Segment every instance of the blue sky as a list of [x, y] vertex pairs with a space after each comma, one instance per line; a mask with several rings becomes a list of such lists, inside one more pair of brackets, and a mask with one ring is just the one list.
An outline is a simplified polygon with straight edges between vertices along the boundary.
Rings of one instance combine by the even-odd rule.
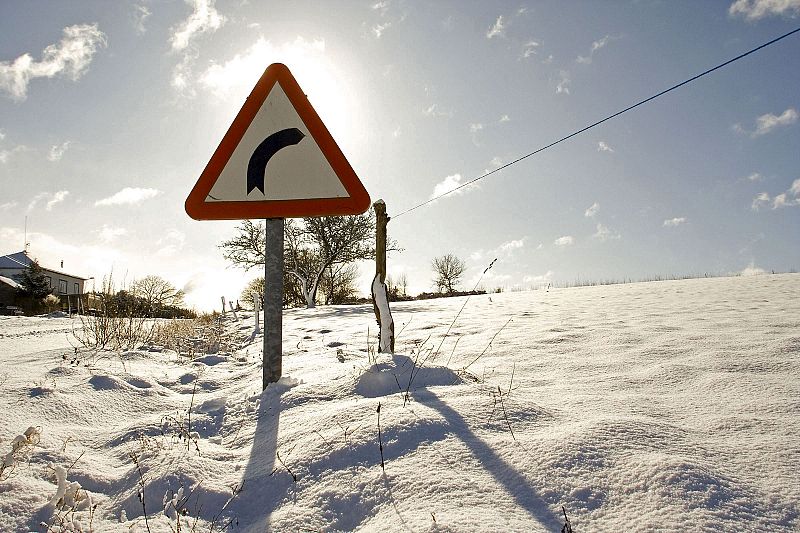
[[[45, 263], [65, 260], [65, 269], [100, 279], [112, 271], [120, 283], [155, 273], [188, 290], [187, 302], [204, 310], [215, 305], [222, 293], [234, 298], [250, 276], [226, 266], [216, 245], [233, 234], [234, 222], [198, 222], [187, 218], [182, 203], [260, 74], [271, 62], [286, 62], [374, 199], [385, 199], [390, 214], [398, 213], [668, 87], [800, 25], [800, 0], [566, 2], [398, 1], [287, 2], [202, 0], [48, 2], [35, 0], [0, 4], [0, 254], [20, 251], [26, 215], [31, 252]], [[405, 250], [389, 257], [390, 274], [406, 273], [412, 292], [432, 289], [431, 258], [449, 252], [461, 256], [470, 267], [463, 286], [470, 289], [493, 257], [499, 260], [481, 283], [488, 289], [537, 286], [541, 283], [800, 268], [800, 36], [796, 35], [443, 199], [391, 220], [388, 231]], [[364, 292], [372, 268], [364, 265]]]

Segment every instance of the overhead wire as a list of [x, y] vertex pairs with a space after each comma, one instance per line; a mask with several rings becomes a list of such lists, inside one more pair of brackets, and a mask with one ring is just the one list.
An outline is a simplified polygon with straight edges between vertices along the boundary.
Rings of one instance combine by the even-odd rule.
[[631, 110], [679, 88], [756, 52], [780, 41], [800, 31], [800, 27], [795, 29], [715, 66], [655, 94], [606, 117], [522, 156], [515, 159], [497, 168], [483, 174], [450, 190], [438, 195], [393, 216], [394, 219], [431, 203], [511, 166], [567, 140], [591, 129]]

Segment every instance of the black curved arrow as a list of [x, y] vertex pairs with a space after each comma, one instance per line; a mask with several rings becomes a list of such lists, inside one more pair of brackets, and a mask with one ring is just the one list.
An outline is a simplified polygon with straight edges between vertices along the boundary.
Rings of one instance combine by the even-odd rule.
[[270, 135], [263, 141], [258, 146], [254, 151], [248, 163], [247, 176], [247, 195], [254, 189], [257, 188], [264, 194], [265, 170], [267, 165], [271, 157], [285, 147], [298, 144], [305, 136], [298, 128], [289, 128], [277, 132]]

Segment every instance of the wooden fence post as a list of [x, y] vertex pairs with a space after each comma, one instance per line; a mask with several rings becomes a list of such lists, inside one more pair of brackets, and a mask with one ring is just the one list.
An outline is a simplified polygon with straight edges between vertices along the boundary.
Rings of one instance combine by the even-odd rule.
[[394, 325], [389, 306], [389, 300], [388, 289], [385, 284], [387, 273], [386, 261], [387, 235], [387, 224], [390, 219], [386, 212], [386, 203], [382, 200], [378, 200], [373, 205], [376, 216], [376, 274], [371, 289], [374, 309], [379, 327], [379, 338], [378, 353], [394, 353]]

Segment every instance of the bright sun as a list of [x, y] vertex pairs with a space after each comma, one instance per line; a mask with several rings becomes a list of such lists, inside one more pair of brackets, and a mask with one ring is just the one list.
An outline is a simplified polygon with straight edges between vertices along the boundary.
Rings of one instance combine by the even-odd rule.
[[261, 37], [249, 48], [223, 64], [213, 64], [200, 78], [201, 84], [215, 95], [237, 107], [241, 105], [267, 66], [273, 63], [283, 63], [287, 65], [324, 123], [339, 144], [354, 147], [358, 140], [360, 108], [354, 95], [353, 78], [339, 65], [335, 63], [322, 40], [311, 41], [298, 37], [292, 41], [277, 46]]

